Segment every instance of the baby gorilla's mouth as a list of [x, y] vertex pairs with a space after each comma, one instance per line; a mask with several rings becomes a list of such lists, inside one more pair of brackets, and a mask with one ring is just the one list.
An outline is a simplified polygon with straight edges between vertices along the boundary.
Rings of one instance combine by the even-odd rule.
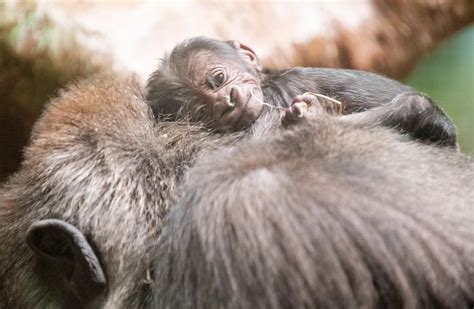
[[261, 100], [251, 92], [254, 90], [253, 84], [252, 86], [233, 86], [227, 96], [221, 98], [213, 107], [213, 113], [216, 127], [225, 130], [240, 130], [245, 128], [252, 124], [259, 116], [263, 108]]
[[244, 101], [241, 97], [237, 100], [232, 100], [230, 95], [226, 97], [224, 104], [226, 104], [227, 108], [221, 115], [219, 118], [219, 124], [225, 127], [238, 128], [242, 126], [239, 124], [244, 117], [245, 116], [248, 103], [251, 97]]
[[247, 111], [249, 103], [252, 98], [252, 96], [250, 95], [247, 100], [239, 114], [239, 115], [236, 122], [235, 123], [234, 128], [238, 130], [238, 129], [242, 129], [250, 125], [253, 121], [249, 122], [247, 118], [243, 116], [245, 116], [248, 114]]
[[234, 126], [235, 129], [240, 129], [245, 128], [251, 125], [260, 115], [263, 109], [263, 106], [258, 98], [253, 94], [251, 89], [248, 93], [247, 99], [243, 105], [242, 109]]

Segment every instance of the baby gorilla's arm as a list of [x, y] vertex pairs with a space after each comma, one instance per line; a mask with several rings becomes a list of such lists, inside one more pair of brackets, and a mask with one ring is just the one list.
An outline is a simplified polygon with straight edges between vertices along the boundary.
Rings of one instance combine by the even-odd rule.
[[390, 103], [359, 113], [343, 116], [344, 120], [370, 125], [371, 124], [380, 125], [396, 129], [403, 133], [409, 134], [411, 138], [426, 143], [457, 148], [456, 134], [455, 129], [448, 117], [436, 106], [430, 98], [415, 92], [408, 92], [396, 96]]
[[[433, 103], [431, 99], [418, 93], [412, 92], [397, 95], [390, 103], [373, 108], [364, 112], [341, 116], [341, 120], [362, 125], [381, 125], [387, 127], [396, 129], [403, 133], [409, 134], [411, 138], [427, 143], [456, 148], [457, 147], [455, 130], [447, 116]], [[303, 95], [295, 97], [290, 108], [285, 113], [282, 119], [282, 124], [284, 127], [296, 124], [302, 121], [313, 120], [320, 114], [325, 113], [331, 115], [335, 115], [339, 114], [339, 107], [337, 103], [324, 99], [320, 99], [311, 93], [307, 93]]]

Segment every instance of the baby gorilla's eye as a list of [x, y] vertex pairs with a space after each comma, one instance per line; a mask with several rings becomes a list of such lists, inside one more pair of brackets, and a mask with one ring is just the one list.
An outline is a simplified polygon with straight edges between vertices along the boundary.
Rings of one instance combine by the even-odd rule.
[[225, 80], [225, 76], [223, 72], [219, 72], [214, 74], [208, 78], [208, 83], [209, 87], [215, 90], [221, 86], [224, 82]]

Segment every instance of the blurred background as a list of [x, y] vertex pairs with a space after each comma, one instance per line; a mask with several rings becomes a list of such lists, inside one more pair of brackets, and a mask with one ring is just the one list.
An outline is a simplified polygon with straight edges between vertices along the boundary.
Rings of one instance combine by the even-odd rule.
[[474, 26], [470, 26], [455, 35], [444, 43], [435, 51], [424, 57], [407, 79], [403, 80], [408, 84], [411, 85], [419, 90], [428, 94], [438, 103], [456, 124], [459, 141], [462, 151], [470, 155], [474, 155]]
[[191, 36], [204, 35], [222, 39], [236, 39], [252, 47], [265, 65], [277, 68], [308, 66], [363, 69], [385, 75], [409, 84], [430, 95], [448, 114], [457, 126], [460, 145], [463, 153], [474, 155], [474, 0], [348, 0], [276, 1], [202, 1], [198, 0], [162, 1], [119, 0], [105, 1], [80, 0], [62, 1], [31, 0], [27, 1], [0, 0], [0, 181], [19, 167], [22, 149], [27, 142], [33, 125], [46, 102], [68, 83], [98, 72], [111, 71], [115, 74], [135, 74], [143, 83], [155, 67], [159, 59], [177, 43]]

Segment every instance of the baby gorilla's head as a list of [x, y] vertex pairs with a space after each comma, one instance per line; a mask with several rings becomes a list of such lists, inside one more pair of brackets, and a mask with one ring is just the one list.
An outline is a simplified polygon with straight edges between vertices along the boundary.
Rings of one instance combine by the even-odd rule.
[[222, 41], [201, 37], [197, 37], [185, 41], [175, 47], [171, 53], [163, 59], [160, 66], [150, 77], [147, 87], [147, 100], [150, 104], [156, 117], [163, 120], [187, 119], [191, 121], [202, 121], [217, 129], [229, 131], [243, 129], [252, 124], [260, 115], [263, 109], [263, 95], [260, 82], [260, 64], [254, 52], [246, 46], [235, 41]]

